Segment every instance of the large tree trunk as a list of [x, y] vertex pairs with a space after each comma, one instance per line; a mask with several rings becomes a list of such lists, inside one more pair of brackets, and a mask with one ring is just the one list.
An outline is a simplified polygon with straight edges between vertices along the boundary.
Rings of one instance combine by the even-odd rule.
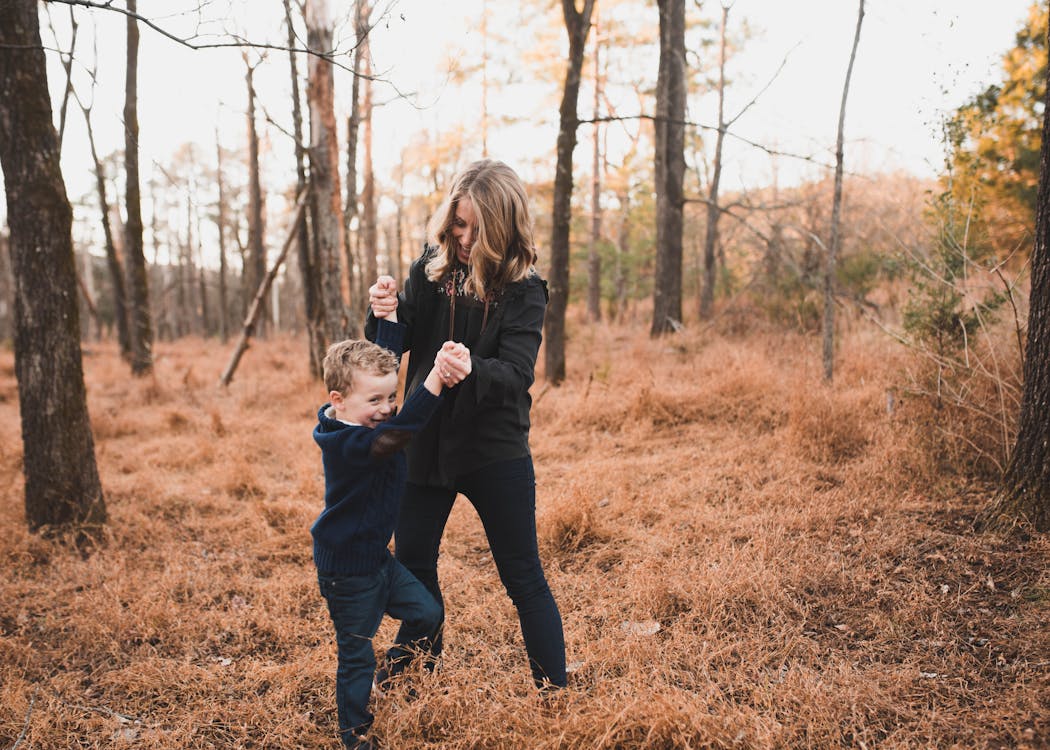
[[724, 111], [725, 89], [725, 70], [727, 50], [727, 41], [726, 37], [729, 6], [723, 5], [721, 18], [718, 97], [718, 123], [711, 178], [708, 192], [705, 235], [703, 253], [703, 280], [700, 297], [699, 312], [700, 319], [708, 319], [712, 316], [716, 278], [715, 257], [719, 238], [718, 227], [721, 211], [718, 201], [722, 166], [722, 154], [726, 125]]
[[836, 262], [841, 243], [840, 228], [840, 218], [842, 197], [844, 125], [847, 99], [851, 76], [859, 41], [864, 13], [864, 0], [860, 0], [854, 39], [842, 93], [837, 132], [833, 201], [831, 216], [830, 236], [828, 245], [824, 281], [823, 353], [824, 380], [830, 382], [833, 377], [834, 347], [834, 283]]
[[126, 187], [125, 191], [126, 215], [124, 246], [128, 273], [129, 323], [131, 338], [131, 369], [135, 375], [144, 375], [152, 372], [153, 364], [152, 354], [153, 336], [149, 299], [147, 270], [144, 251], [138, 154], [139, 134], [137, 115], [137, 65], [139, 36], [135, 14], [137, 10], [137, 0], [128, 0], [125, 103], [124, 108]]
[[[310, 212], [304, 211], [296, 231], [296, 246], [298, 265], [303, 287], [304, 301], [304, 312], [306, 321], [310, 374], [317, 379], [322, 376], [322, 364], [325, 351], [325, 340], [323, 332], [323, 311], [321, 305], [321, 290], [317, 260], [312, 251], [307, 218]], [[293, 129], [295, 143], [297, 194], [304, 194], [307, 184], [305, 161], [306, 154], [303, 145], [303, 123], [297, 57], [295, 52], [289, 51], [292, 92]], [[284, 0], [284, 5], [288, 37], [289, 49], [296, 47], [296, 40], [292, 17], [290, 0]]]
[[[344, 246], [342, 212], [338, 166], [338, 148], [334, 109], [334, 86], [332, 63], [313, 54], [309, 60], [308, 95], [311, 133], [310, 168], [313, 194], [316, 200], [316, 222], [313, 227], [317, 240], [324, 301], [326, 338], [330, 343], [345, 338], [350, 328], [347, 311], [342, 292], [340, 254]], [[327, 0], [306, 0], [306, 18], [308, 45], [311, 50], [324, 53], [332, 51], [332, 24]]]
[[[259, 165], [259, 145], [255, 114], [254, 68], [248, 64], [246, 78], [248, 90], [248, 108], [249, 178], [248, 233], [248, 268], [245, 273], [246, 281], [245, 295], [252, 294], [266, 273], [266, 254], [264, 238], [264, 216], [263, 197]], [[261, 303], [259, 319], [259, 336], [265, 336], [267, 329], [267, 308], [265, 298]]]
[[655, 151], [654, 163], [656, 186], [656, 249], [654, 282], [652, 337], [675, 331], [682, 321], [682, 288], [683, 184], [685, 168], [684, 151], [685, 83], [684, 0], [658, 0], [660, 37], [659, 69], [656, 94]]
[[1037, 202], [1034, 246], [1031, 258], [1031, 282], [1027, 337], [1023, 371], [1024, 381], [1017, 438], [996, 495], [978, 519], [978, 526], [990, 530], [1006, 531], [1020, 523], [1028, 524], [1037, 531], [1050, 531], [1050, 387], [1050, 86], [1045, 97], [1040, 166], [1040, 179]]
[[545, 320], [545, 373], [547, 381], [556, 385], [564, 380], [566, 374], [565, 335], [566, 313], [569, 300], [571, 200], [573, 185], [573, 153], [577, 140], [578, 116], [578, 100], [585, 47], [595, 0], [585, 0], [582, 12], [577, 12], [574, 0], [562, 0], [563, 15], [569, 42], [569, 59], [559, 112], [559, 131], [557, 141], [557, 161], [554, 188], [550, 250], [549, 283], [550, 297]]
[[4, 172], [15, 294], [15, 363], [24, 450], [25, 504], [28, 525], [33, 531], [48, 527], [91, 527], [106, 522], [106, 510], [98, 474], [86, 401], [79, 333], [76, 273], [71, 234], [72, 214], [60, 169], [57, 135], [53, 124], [36, 0], [7, 0], [0, 4], [0, 160]]

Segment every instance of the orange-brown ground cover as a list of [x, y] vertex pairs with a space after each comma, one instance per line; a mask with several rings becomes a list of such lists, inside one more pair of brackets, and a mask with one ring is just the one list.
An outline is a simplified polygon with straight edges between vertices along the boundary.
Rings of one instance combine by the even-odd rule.
[[[382, 696], [376, 707], [378, 736], [391, 748], [993, 747], [1050, 745], [1050, 540], [974, 535], [969, 524], [987, 494], [947, 476], [924, 451], [909, 401], [887, 413], [886, 389], [900, 384], [902, 353], [884, 340], [855, 331], [843, 344], [834, 387], [821, 385], [817, 341], [757, 333], [740, 340], [694, 331], [653, 343], [642, 330], [601, 327], [577, 332], [571, 343], [569, 380], [558, 390], [535, 385], [533, 444], [537, 467], [539, 536], [548, 576], [563, 614], [572, 673], [568, 690], [545, 702], [531, 688], [514, 610], [499, 584], [479, 523], [466, 502], [457, 505], [445, 536], [441, 573], [449, 614], [446, 653], [439, 673], [415, 676], [416, 698], [403, 687]], [[98, 460], [111, 519], [106, 544], [88, 555], [28, 533], [23, 518], [18, 411], [12, 354], [0, 351], [0, 523], [0, 746], [31, 748], [335, 748], [334, 645], [312, 569], [308, 528], [321, 505], [321, 462], [309, 435], [323, 388], [307, 376], [301, 342], [282, 339], [253, 345], [228, 391], [215, 385], [229, 351], [212, 342], [158, 343], [156, 377], [134, 381], [110, 344], [87, 344], [85, 363]], [[395, 631], [387, 621], [376, 640], [383, 648]]]

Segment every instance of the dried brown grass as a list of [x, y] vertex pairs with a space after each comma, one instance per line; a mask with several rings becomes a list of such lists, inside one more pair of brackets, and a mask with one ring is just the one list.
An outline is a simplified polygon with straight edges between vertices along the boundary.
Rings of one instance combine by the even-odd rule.
[[[565, 621], [571, 688], [545, 700], [531, 689], [516, 617], [496, 575], [479, 522], [466, 503], [457, 503], [446, 533], [440, 569], [449, 613], [448, 647], [439, 672], [410, 678], [419, 697], [397, 688], [377, 702], [377, 732], [390, 748], [1010, 747], [1050, 745], [1049, 542], [973, 535], [969, 525], [985, 494], [944, 474], [910, 405], [886, 413], [886, 390], [900, 387], [906, 353], [859, 331], [844, 342], [836, 383], [822, 385], [816, 341], [759, 333], [734, 341], [708, 331], [651, 342], [640, 330], [603, 326], [575, 331], [568, 381], [558, 389], [535, 388], [534, 432], [541, 554]], [[336, 748], [331, 629], [314, 581], [308, 529], [320, 505], [321, 465], [309, 435], [323, 388], [308, 379], [300, 341], [256, 342], [228, 391], [214, 385], [228, 353], [213, 342], [160, 343], [155, 377], [133, 380], [109, 344], [93, 345], [84, 359], [97, 453], [111, 519], [104, 546], [89, 555], [27, 533], [22, 514], [19, 440], [0, 443], [0, 485], [11, 488], [0, 505], [2, 585], [0, 617], [0, 746], [10, 747], [24, 731], [24, 748]], [[10, 351], [0, 356], [1, 430], [20, 434]], [[395, 625], [385, 622], [376, 646], [390, 643]]]

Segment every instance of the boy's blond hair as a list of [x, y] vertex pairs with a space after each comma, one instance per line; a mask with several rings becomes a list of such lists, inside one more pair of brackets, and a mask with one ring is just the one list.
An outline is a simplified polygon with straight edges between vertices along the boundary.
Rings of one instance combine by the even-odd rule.
[[376, 344], [366, 340], [345, 340], [331, 345], [328, 349], [322, 364], [325, 387], [329, 390], [345, 395], [351, 391], [354, 373], [361, 371], [380, 376], [398, 371], [398, 358], [390, 351]]

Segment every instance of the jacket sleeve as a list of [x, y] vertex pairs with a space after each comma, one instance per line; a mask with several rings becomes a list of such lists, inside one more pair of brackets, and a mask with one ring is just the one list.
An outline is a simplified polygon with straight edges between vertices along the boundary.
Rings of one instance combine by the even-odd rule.
[[495, 357], [471, 356], [472, 373], [463, 383], [463, 391], [457, 396], [456, 419], [469, 417], [477, 406], [513, 403], [534, 383], [536, 361], [541, 341], [546, 304], [546, 295], [542, 284], [530, 284], [522, 296], [512, 301], [504, 312], [498, 334], [497, 352]]
[[[425, 266], [433, 250], [425, 247], [423, 254], [412, 263], [403, 291], [398, 294], [397, 320], [399, 324], [404, 326], [403, 349], [399, 354], [411, 350], [414, 330], [419, 304], [419, 295], [426, 281]], [[365, 338], [371, 341], [376, 341], [379, 321], [369, 307], [366, 317], [364, 330]]]
[[402, 354], [404, 350], [404, 340], [407, 327], [400, 323], [393, 323], [386, 319], [377, 319], [376, 324], [374, 343], [390, 351], [399, 358]]

